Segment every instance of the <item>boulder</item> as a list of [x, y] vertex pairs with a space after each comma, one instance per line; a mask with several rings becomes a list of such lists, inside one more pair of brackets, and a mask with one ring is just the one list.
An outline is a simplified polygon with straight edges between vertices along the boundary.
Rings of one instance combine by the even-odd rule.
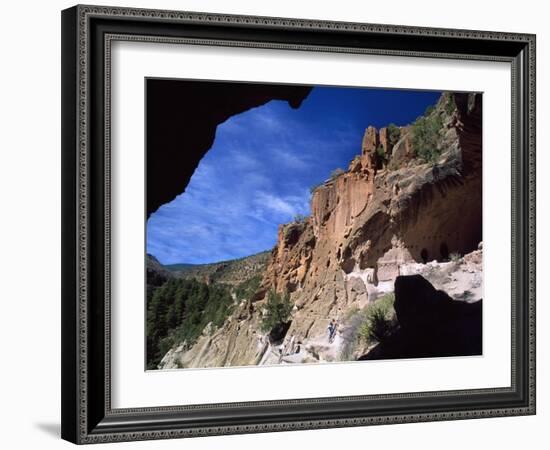
[[482, 355], [482, 300], [472, 303], [454, 300], [444, 292], [435, 289], [426, 279], [419, 275], [398, 276], [395, 282], [395, 300], [394, 307], [399, 327], [397, 331], [385, 341], [380, 343], [365, 355], [359, 358], [360, 360], [385, 359]]

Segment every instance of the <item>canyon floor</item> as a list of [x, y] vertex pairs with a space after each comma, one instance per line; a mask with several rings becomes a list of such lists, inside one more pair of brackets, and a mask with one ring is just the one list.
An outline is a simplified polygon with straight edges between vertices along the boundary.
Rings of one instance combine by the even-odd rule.
[[[148, 260], [148, 368], [163, 369], [309, 363], [373, 359], [478, 355], [482, 353], [482, 300], [483, 294], [481, 98], [479, 94], [443, 93], [436, 105], [409, 126], [367, 127], [357, 153], [346, 169], [338, 172], [312, 190], [309, 215], [279, 226], [276, 245], [269, 251], [233, 262], [229, 261], [198, 267], [163, 267], [151, 256]], [[328, 342], [328, 328], [331, 321], [336, 321], [337, 331], [333, 342]]]
[[[267, 334], [257, 334], [255, 338], [258, 355], [256, 359], [258, 366], [284, 364], [304, 364], [351, 361], [361, 359], [372, 359], [364, 357], [370, 353], [376, 354], [377, 342], [368, 342], [360, 336], [360, 329], [365, 320], [365, 312], [381, 298], [389, 294], [395, 295], [394, 284], [379, 286], [368, 282], [366, 288], [371, 294], [370, 301], [366, 304], [351, 304], [343, 317], [325, 317], [326, 326], [334, 318], [337, 322], [337, 330], [333, 339], [329, 339], [328, 329], [323, 332], [302, 339], [293, 334], [288, 334], [279, 342], [271, 343]], [[433, 261], [426, 263], [406, 263], [399, 266], [400, 275], [407, 277], [419, 274], [436, 289], [447, 294], [453, 301], [468, 304], [481, 304], [483, 292], [482, 242], [478, 250], [446, 262]], [[216, 339], [215, 332], [212, 336], [208, 328], [193, 348], [200, 348], [199, 356], [182, 345], [169, 350], [159, 364], [158, 369], [176, 369], [184, 367], [203, 367], [192, 363], [202, 356]], [[349, 278], [360, 277], [364, 274], [350, 272]], [[428, 323], [422, 326], [429, 327], [435, 325]], [[438, 321], [437, 316], [433, 321]]]

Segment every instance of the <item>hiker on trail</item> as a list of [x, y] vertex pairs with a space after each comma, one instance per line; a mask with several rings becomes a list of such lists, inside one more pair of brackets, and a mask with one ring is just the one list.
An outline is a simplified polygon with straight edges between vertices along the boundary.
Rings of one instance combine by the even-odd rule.
[[290, 340], [289, 344], [287, 348], [287, 354], [292, 354], [294, 350], [295, 342], [295, 338], [294, 334], [292, 334]]
[[328, 326], [329, 338], [329, 342], [330, 344], [333, 340], [334, 335], [336, 330], [336, 324], [334, 319], [332, 319]]
[[300, 336], [298, 336], [294, 350], [294, 352], [295, 354], [300, 353], [301, 349], [302, 341]]

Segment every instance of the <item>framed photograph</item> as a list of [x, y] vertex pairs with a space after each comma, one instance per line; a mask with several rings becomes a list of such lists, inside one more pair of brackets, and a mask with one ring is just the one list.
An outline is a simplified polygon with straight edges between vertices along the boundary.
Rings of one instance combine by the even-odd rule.
[[535, 35], [91, 6], [76, 6], [62, 11], [62, 437], [76, 444], [535, 414]]

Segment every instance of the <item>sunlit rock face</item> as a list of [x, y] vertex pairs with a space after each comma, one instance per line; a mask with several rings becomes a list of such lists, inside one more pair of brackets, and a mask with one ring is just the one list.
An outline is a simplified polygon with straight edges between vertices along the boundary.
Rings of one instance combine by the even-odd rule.
[[[440, 153], [436, 160], [428, 163], [418, 158], [421, 149], [415, 148], [411, 127], [400, 127], [398, 141], [390, 142], [387, 128], [367, 127], [357, 156], [350, 162], [348, 169], [316, 188], [311, 197], [311, 216], [300, 222], [279, 226], [277, 243], [272, 251], [259, 289], [252, 302], [241, 305], [226, 324], [212, 335], [205, 336], [185, 354], [185, 367], [208, 365], [241, 365], [285, 362], [267, 354], [272, 350], [258, 329], [268, 291], [289, 292], [294, 306], [291, 325], [287, 333], [305, 348], [316, 348], [303, 357], [308, 360], [317, 354], [317, 360], [334, 360], [334, 348], [326, 349], [321, 343], [331, 319], [343, 320], [352, 308], [363, 308], [385, 293], [393, 291], [396, 277], [406, 274], [422, 274], [429, 278], [429, 274], [422, 269], [431, 262], [438, 265], [434, 273], [447, 270], [447, 266], [440, 266], [454, 254], [466, 255], [477, 250], [482, 237], [481, 185], [481, 96], [473, 94], [444, 94], [430, 115], [439, 115], [443, 124], [437, 143]], [[464, 283], [479, 287], [482, 269], [480, 264], [474, 268], [478, 278], [462, 275]], [[447, 106], [451, 95], [456, 106], [450, 110]]]

